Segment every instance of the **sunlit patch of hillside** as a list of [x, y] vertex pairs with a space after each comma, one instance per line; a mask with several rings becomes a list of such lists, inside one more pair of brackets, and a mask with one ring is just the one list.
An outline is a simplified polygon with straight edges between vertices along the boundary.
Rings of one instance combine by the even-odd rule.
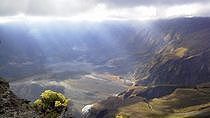
[[210, 116], [210, 92], [208, 92], [210, 89], [208, 88], [204, 88], [206, 89], [178, 89], [168, 96], [167, 96], [160, 98], [156, 98], [152, 100], [148, 104], [144, 102], [140, 102], [126, 106], [119, 108], [117, 114], [121, 113], [125, 113], [126, 114], [131, 118], [180, 118], [184, 118], [188, 117], [192, 118], [197, 117], [203, 117]]
[[188, 50], [187, 48], [181, 47], [179, 49], [178, 47], [175, 51], [175, 54], [176, 56], [181, 58], [182, 57], [185, 55]]

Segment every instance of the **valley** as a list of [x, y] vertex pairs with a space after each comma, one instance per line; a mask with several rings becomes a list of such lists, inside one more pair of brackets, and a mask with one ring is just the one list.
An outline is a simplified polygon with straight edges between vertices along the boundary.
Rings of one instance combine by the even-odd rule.
[[[25, 22], [19, 22], [15, 24], [2, 24], [0, 27], [1, 36], [0, 53], [0, 76], [9, 81], [12, 92], [19, 97], [33, 102], [40, 94], [46, 90], [53, 90], [61, 93], [71, 100], [68, 112], [72, 113], [76, 117], [81, 117], [82, 114], [86, 118], [110, 118], [119, 116], [121, 118], [125, 114], [132, 118], [147, 118], [156, 117], [171, 118], [184, 116], [188, 117], [199, 116], [209, 116], [209, 106], [210, 58], [210, 17], [194, 17], [192, 18], [183, 18], [152, 20], [147, 22], [130, 21], [117, 21], [113, 20], [95, 23], [91, 22], [64, 22], [52, 21], [42, 24], [35, 22], [23, 23]], [[81, 112], [83, 108], [89, 108], [85, 112]]]
[[26, 77], [22, 79], [15, 81], [11, 81], [10, 85], [12, 89], [19, 97], [27, 99], [31, 101], [34, 101], [44, 90], [48, 89], [58, 91], [62, 93], [71, 99], [73, 105], [73, 109], [79, 112], [80, 112], [83, 107], [88, 104], [90, 104], [97, 101], [106, 99], [108, 97], [126, 90], [129, 84], [127, 86], [123, 81], [111, 79], [110, 78], [112, 75], [114, 79], [114, 75], [106, 74], [100, 74], [100, 73], [96, 71], [97, 67], [89, 63], [81, 62], [63, 62], [59, 63], [53, 64], [45, 66], [45, 70], [44, 73], [36, 74], [32, 76]]

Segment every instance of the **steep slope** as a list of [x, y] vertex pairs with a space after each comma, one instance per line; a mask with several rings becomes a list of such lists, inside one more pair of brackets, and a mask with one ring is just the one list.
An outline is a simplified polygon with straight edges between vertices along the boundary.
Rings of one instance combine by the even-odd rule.
[[[153, 32], [148, 36], [150, 40], [150, 48], [154, 50], [150, 51], [151, 56], [145, 62], [141, 62], [136, 66], [137, 68], [133, 76], [137, 82], [128, 90], [120, 94], [116, 97], [111, 97], [106, 100], [100, 102], [93, 105], [90, 116], [104, 118], [113, 117], [118, 114], [126, 114], [132, 118], [159, 117], [177, 117], [181, 118], [188, 117], [209, 117], [209, 87], [208, 85], [203, 88], [199, 88], [200, 84], [206, 83], [210, 82], [209, 60], [210, 58], [210, 19], [208, 18], [179, 18], [181, 19], [162, 20], [151, 23], [148, 29], [149, 32]], [[148, 37], [144, 37], [146, 41]]]
[[[116, 114], [126, 114], [132, 118], [182, 118], [198, 118], [209, 117], [210, 115], [210, 103], [209, 96], [210, 98], [209, 88], [200, 88], [199, 90], [190, 88], [185, 88], [187, 89], [177, 89], [171, 94], [167, 96], [159, 98], [156, 98], [152, 100], [147, 104], [144, 102], [137, 102], [137, 103], [122, 107], [118, 109]], [[150, 106], [147, 105], [149, 104]]]
[[209, 18], [194, 18], [190, 19], [179, 19], [166, 21], [167, 24], [163, 23], [160, 27], [159, 31], [163, 33], [163, 40], [166, 40], [164, 45], [156, 51], [155, 55], [143, 70], [144, 73], [148, 73], [144, 77], [136, 79], [138, 80], [137, 84], [146, 85], [150, 84], [151, 85], [157, 85], [161, 84], [164, 85], [169, 84], [187, 86], [191, 86], [202, 83], [208, 82], [210, 79], [209, 67], [210, 67], [209, 63], [209, 59], [210, 51], [209, 53], [210, 43], [210, 25]]
[[9, 88], [9, 85], [6, 81], [1, 78], [0, 79], [0, 117], [3, 118], [30, 118], [28, 117], [38, 118], [40, 117], [31, 107], [29, 104], [29, 102], [23, 99], [20, 99], [15, 95], [13, 93]]

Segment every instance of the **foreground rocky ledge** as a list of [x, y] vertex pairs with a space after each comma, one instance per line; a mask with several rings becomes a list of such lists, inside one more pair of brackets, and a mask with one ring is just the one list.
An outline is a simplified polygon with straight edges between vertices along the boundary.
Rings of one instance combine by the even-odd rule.
[[28, 118], [32, 117], [35, 118], [39, 118], [41, 117], [37, 114], [35, 112], [31, 107], [29, 104], [29, 101], [23, 99], [19, 99], [10, 89], [9, 87], [9, 83], [3, 79], [1, 77], [0, 80], [0, 118]]

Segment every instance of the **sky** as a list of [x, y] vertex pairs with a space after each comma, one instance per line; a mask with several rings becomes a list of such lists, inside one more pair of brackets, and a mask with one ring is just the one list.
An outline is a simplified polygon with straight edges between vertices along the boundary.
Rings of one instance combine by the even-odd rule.
[[105, 20], [109, 19], [124, 20], [138, 20], [155, 19], [164, 18], [185, 17], [202, 16], [207, 17], [205, 16], [210, 16], [210, 0], [0, 0], [0, 21], [7, 21], [20, 19], [24, 19], [26, 18], [32, 20], [57, 19], [80, 20]]

